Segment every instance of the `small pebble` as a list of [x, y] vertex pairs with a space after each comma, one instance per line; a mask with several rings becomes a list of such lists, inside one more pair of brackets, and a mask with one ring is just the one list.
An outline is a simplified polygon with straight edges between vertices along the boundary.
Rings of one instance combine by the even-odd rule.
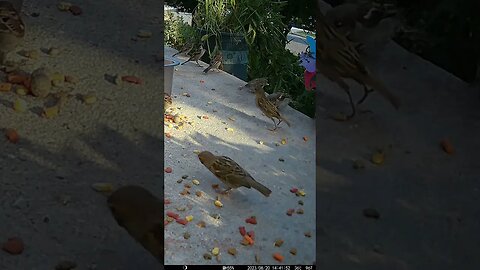
[[376, 209], [370, 208], [368, 208], [363, 210], [363, 215], [368, 218], [378, 219], [380, 218], [380, 214]]
[[184, 239], [189, 239], [191, 235], [187, 232], [186, 231], [183, 235]]
[[274, 245], [277, 247], [281, 247], [283, 245], [284, 241], [284, 240], [279, 239], [275, 241]]

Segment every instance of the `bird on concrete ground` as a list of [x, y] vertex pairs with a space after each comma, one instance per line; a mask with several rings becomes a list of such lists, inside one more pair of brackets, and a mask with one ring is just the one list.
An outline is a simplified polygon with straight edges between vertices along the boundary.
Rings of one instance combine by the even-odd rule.
[[267, 77], [263, 77], [261, 78], [257, 78], [253, 79], [250, 81], [245, 85], [239, 88], [241, 90], [245, 88], [248, 88], [251, 93], [254, 93], [256, 88], [259, 87], [263, 87], [269, 85], [268, 83], [268, 79]]
[[192, 42], [187, 41], [178, 52], [172, 55], [172, 57], [173, 57], [179, 54], [183, 54], [188, 55], [193, 48], [194, 47], [194, 43]]
[[349, 85], [342, 79], [347, 78], [353, 79], [364, 87], [364, 95], [357, 104], [361, 104], [373, 89], [382, 95], [398, 110], [400, 106], [400, 100], [395, 96], [378, 80], [373, 77], [371, 73], [361, 61], [359, 53], [352, 42], [328, 24], [323, 14], [319, 12], [317, 19], [317, 70], [332, 81], [336, 83], [347, 93], [352, 109], [352, 113], [346, 117], [348, 119], [352, 118], [356, 112], [356, 107], [352, 99]]
[[214, 69], [218, 69], [222, 63], [223, 61], [223, 54], [219, 51], [217, 51], [217, 52], [207, 68], [203, 70], [204, 73], [208, 73], [209, 70], [213, 68]]
[[187, 60], [184, 62], [180, 64], [183, 65], [188, 62], [191, 61], [195, 61], [199, 67], [201, 67], [203, 66], [198, 63], [200, 62], [198, 62], [205, 53], [206, 51], [206, 49], [204, 49], [202, 44], [201, 43], [199, 50], [195, 51], [191, 57]]
[[253, 188], [255, 189], [267, 197], [271, 194], [271, 190], [266, 187], [255, 180], [251, 175], [232, 159], [226, 156], [217, 156], [208, 151], [204, 151], [200, 153], [199, 152], [198, 157], [201, 163], [208, 169], [220, 180], [228, 187], [223, 193], [227, 193], [232, 190], [240, 187]]
[[[288, 120], [279, 112], [279, 108], [272, 102], [267, 98], [264, 90], [263, 87], [257, 86], [255, 89], [255, 101], [258, 108], [264, 113], [266, 117], [270, 118], [273, 122], [274, 124], [274, 128], [268, 130], [274, 131], [278, 128], [279, 124], [283, 121], [284, 122], [290, 127], [290, 124]], [[278, 123], [274, 120], [279, 119]]]
[[131, 185], [121, 187], [111, 194], [108, 198], [108, 204], [113, 216], [119, 225], [123, 228], [161, 263], [163, 264], [164, 258], [164, 227], [163, 212], [164, 206], [163, 202], [143, 187]]
[[[21, 1], [20, 2], [20, 6], [16, 7], [14, 4], [19, 5], [18, 3], [11, 4], [13, 3], [10, 1], [0, 1], [0, 64], [3, 65], [5, 64], [6, 58], [11, 51], [15, 50], [22, 41], [25, 35], [25, 25], [21, 18], [20, 13]], [[18, 1], [12, 1], [17, 3]]]

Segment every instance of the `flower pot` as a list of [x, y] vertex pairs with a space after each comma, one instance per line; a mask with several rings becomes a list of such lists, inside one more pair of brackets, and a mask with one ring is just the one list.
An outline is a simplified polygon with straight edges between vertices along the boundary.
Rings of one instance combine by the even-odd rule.
[[[219, 41], [223, 58], [223, 70], [229, 73], [242, 80], [247, 81], [248, 79], [248, 45], [245, 39], [243, 34], [229, 33], [221, 33], [219, 37]], [[216, 37], [212, 35], [207, 40], [208, 44], [208, 48], [213, 52], [215, 45], [216, 41]], [[210, 58], [207, 52], [202, 58], [203, 62], [210, 63]], [[204, 30], [200, 30], [202, 36], [208, 33]]]
[[176, 58], [170, 57], [165, 57], [164, 62], [164, 93], [171, 95], [172, 91], [173, 80], [174, 74], [174, 70], [175, 66], [179, 65], [181, 63]]

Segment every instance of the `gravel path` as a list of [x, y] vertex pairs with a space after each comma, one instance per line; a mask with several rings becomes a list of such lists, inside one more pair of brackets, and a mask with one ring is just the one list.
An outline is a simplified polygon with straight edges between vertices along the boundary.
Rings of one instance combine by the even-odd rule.
[[[18, 50], [38, 50], [38, 59], [30, 59], [21, 69], [30, 72], [40, 67], [78, 78], [79, 82], [73, 86], [66, 85], [55, 90], [69, 91], [73, 96], [57, 118], [47, 119], [40, 117], [38, 113], [49, 98], [43, 100], [29, 96], [25, 98], [30, 111], [19, 113], [12, 111], [12, 103], [18, 96], [14, 93], [0, 92], [0, 128], [15, 128], [21, 137], [17, 144], [9, 143], [4, 137], [0, 138], [0, 204], [2, 210], [0, 216], [0, 237], [2, 242], [13, 236], [19, 237], [26, 243], [23, 254], [13, 256], [0, 251], [0, 269], [5, 270], [53, 269], [60, 260], [70, 260], [77, 263], [79, 269], [158, 269], [158, 263], [120, 227], [114, 221], [106, 205], [106, 197], [91, 190], [90, 185], [96, 182], [108, 182], [118, 185], [129, 183], [143, 185], [160, 197], [162, 190], [162, 174], [157, 167], [163, 162], [162, 131], [160, 123], [162, 77], [160, 65], [152, 55], [160, 53], [162, 38], [160, 21], [162, 12], [160, 2], [155, 0], [133, 1], [72, 1], [81, 7], [83, 12], [79, 17], [67, 12], [61, 12], [56, 8], [57, 1], [40, 0], [24, 2], [24, 20], [27, 26], [27, 32], [24, 44]], [[144, 79], [143, 85], [115, 85], [107, 80], [105, 74], [134, 75]], [[98, 100], [95, 104], [85, 105], [76, 96], [93, 92]], [[132, 40], [140, 29], [145, 29], [154, 33], [150, 39], [136, 41]], [[58, 56], [47, 56], [42, 49], [56, 47], [61, 50]], [[9, 57], [19, 60], [24, 58], [13, 53]]]

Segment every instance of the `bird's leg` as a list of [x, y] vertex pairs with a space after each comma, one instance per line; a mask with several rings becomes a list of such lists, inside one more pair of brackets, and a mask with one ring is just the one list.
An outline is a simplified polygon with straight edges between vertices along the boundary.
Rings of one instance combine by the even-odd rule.
[[364, 86], [364, 94], [362, 98], [357, 102], [357, 105], [359, 105], [364, 102], [368, 95], [369, 94], [375, 90], [371, 89], [367, 89], [369, 88], [365, 85]]
[[219, 193], [225, 195], [226, 195], [230, 194], [229, 193], [232, 189], [233, 188], [228, 188], [223, 191]]
[[278, 126], [278, 125], [273, 118], [271, 119], [274, 124], [274, 128], [273, 129], [269, 129], [270, 131], [274, 131], [277, 130]]
[[352, 112], [351, 114], [347, 116], [347, 120], [350, 119], [355, 116], [356, 112], [355, 105], [352, 98], [350, 91], [348, 89], [344, 89], [346, 92], [349, 98], [349, 101], [352, 108]]

